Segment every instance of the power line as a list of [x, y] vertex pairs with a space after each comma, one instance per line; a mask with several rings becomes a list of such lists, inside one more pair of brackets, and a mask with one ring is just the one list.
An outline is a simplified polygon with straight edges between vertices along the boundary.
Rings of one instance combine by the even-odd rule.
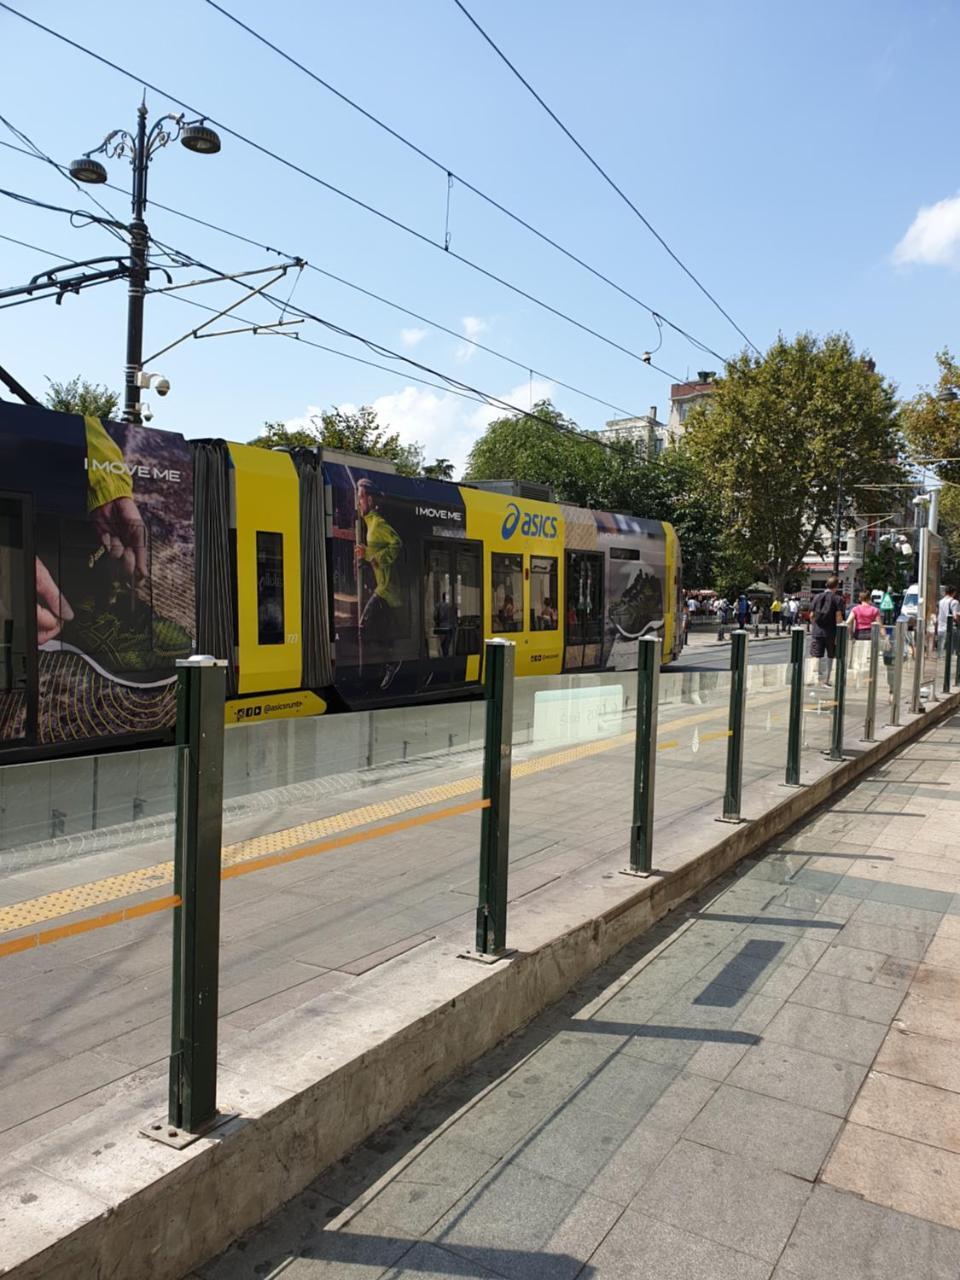
[[[582, 397], [628, 417], [641, 416], [634, 412], [567, 382], [531, 365], [528, 361], [519, 360], [475, 339], [470, 338], [443, 324], [314, 263], [306, 262], [306, 268], [396, 311], [487, 353], [526, 372], [530, 372]], [[152, 199], [154, 207], [241, 242], [280, 256], [294, 257], [275, 247], [220, 225]], [[0, 145], [36, 159], [21, 148], [0, 140]], [[660, 370], [657, 365], [651, 366], [678, 381], [675, 375]], [[110, 183], [106, 183], [112, 189], [123, 191]]]
[[671, 378], [676, 376], [612, 339], [454, 250], [444, 248], [443, 244], [361, 199], [328, 182], [309, 170], [239, 132], [223, 122], [203, 113], [199, 109], [59, 32], [20, 12], [4, 0], [0, 0], [1, 8], [56, 39], [115, 71], [139, 86], [146, 88], [186, 110], [208, 121], [218, 129], [247, 146], [416, 239], [420, 242], [445, 253], [485, 277], [633, 359]]
[[748, 345], [760, 356], [760, 351], [714, 296], [686, 265], [623, 190], [548, 105], [537, 91], [480, 25], [460, 0], [453, 1], [487, 43], [571, 142], [651, 233], [673, 260], [736, 330]]
[[[447, 199], [447, 227], [449, 227], [449, 183], [454, 181], [609, 286], [647, 312], [656, 323], [661, 321], [702, 351], [725, 363], [724, 357], [612, 279], [459, 174], [449, 166], [429, 153], [288, 53], [266, 37], [230, 12], [214, 0], [205, 0], [211, 7], [361, 115], [446, 176], [448, 180]], [[449, 232], [444, 237], [444, 248], [449, 250]]]

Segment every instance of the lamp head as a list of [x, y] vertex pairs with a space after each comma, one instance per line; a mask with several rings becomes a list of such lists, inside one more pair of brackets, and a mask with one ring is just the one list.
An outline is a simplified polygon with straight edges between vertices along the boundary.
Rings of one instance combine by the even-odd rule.
[[108, 177], [106, 168], [103, 164], [89, 156], [85, 156], [72, 162], [69, 167], [69, 173], [74, 180], [90, 184], [101, 184], [106, 183]]
[[221, 149], [221, 141], [219, 136], [214, 130], [199, 122], [186, 125], [183, 129], [180, 136], [181, 144], [187, 149], [199, 154], [217, 154]]

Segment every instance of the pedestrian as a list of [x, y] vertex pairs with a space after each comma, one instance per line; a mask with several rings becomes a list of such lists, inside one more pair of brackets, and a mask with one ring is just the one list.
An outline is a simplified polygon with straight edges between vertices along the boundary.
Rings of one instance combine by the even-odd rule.
[[760, 604], [755, 598], [750, 604], [750, 612], [755, 636], [759, 635]]
[[880, 611], [871, 601], [870, 591], [861, 591], [859, 597], [859, 602], [851, 611], [847, 621], [853, 638], [857, 640], [870, 640], [872, 624], [880, 618]]
[[779, 635], [781, 631], [781, 619], [783, 606], [779, 597], [774, 597], [771, 607], [772, 620], [776, 628], [776, 634]]
[[738, 627], [742, 629], [746, 627], [750, 613], [750, 605], [745, 594], [741, 592], [738, 596], [736, 604], [736, 616]]
[[839, 580], [835, 575], [827, 579], [825, 589], [816, 595], [811, 602], [811, 634], [810, 655], [818, 660], [819, 683], [829, 688], [832, 663], [835, 656], [837, 629], [844, 621], [844, 599], [838, 592]]
[[790, 598], [789, 603], [790, 622], [791, 626], [796, 625], [799, 619], [800, 605], [800, 601], [798, 596], [795, 595]]
[[943, 594], [938, 604], [936, 645], [938, 654], [944, 647], [947, 628], [947, 619], [953, 617], [955, 629], [957, 624], [958, 608], [960, 608], [955, 587], [943, 587]]
[[895, 607], [889, 583], [881, 595], [879, 603], [879, 607], [884, 625], [888, 626], [893, 624]]

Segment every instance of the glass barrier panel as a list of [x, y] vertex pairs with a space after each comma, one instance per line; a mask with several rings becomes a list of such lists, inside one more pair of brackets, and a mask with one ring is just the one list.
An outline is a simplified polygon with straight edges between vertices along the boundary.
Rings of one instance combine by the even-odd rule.
[[172, 940], [174, 750], [167, 748], [0, 767], [0, 1053], [0, 1090], [5, 1100], [0, 1123], [7, 1154], [110, 1100], [126, 1084], [165, 1079], [169, 1049]]

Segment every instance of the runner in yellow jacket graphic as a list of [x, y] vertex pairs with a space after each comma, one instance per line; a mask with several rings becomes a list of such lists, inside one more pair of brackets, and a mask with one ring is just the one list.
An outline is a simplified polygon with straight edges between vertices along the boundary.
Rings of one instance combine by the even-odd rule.
[[[126, 577], [135, 582], [147, 576], [147, 561], [143, 521], [132, 497], [133, 489], [131, 477], [125, 470], [122, 452], [96, 417], [84, 416], [87, 457], [87, 509], [105, 552], [119, 562]], [[37, 621], [38, 645], [42, 645], [58, 636], [64, 623], [73, 619], [73, 610], [44, 563], [36, 558]], [[104, 463], [119, 463], [117, 468], [103, 467]]]
[[[365, 528], [366, 545], [357, 545], [355, 550], [356, 560], [370, 564], [376, 585], [359, 618], [361, 644], [374, 643], [381, 661], [389, 656], [391, 639], [398, 634], [403, 600], [397, 561], [403, 546], [402, 539], [379, 511], [380, 491], [371, 480], [364, 478], [357, 482], [357, 508]], [[386, 661], [380, 687], [383, 691], [390, 685], [401, 665], [400, 661]]]

